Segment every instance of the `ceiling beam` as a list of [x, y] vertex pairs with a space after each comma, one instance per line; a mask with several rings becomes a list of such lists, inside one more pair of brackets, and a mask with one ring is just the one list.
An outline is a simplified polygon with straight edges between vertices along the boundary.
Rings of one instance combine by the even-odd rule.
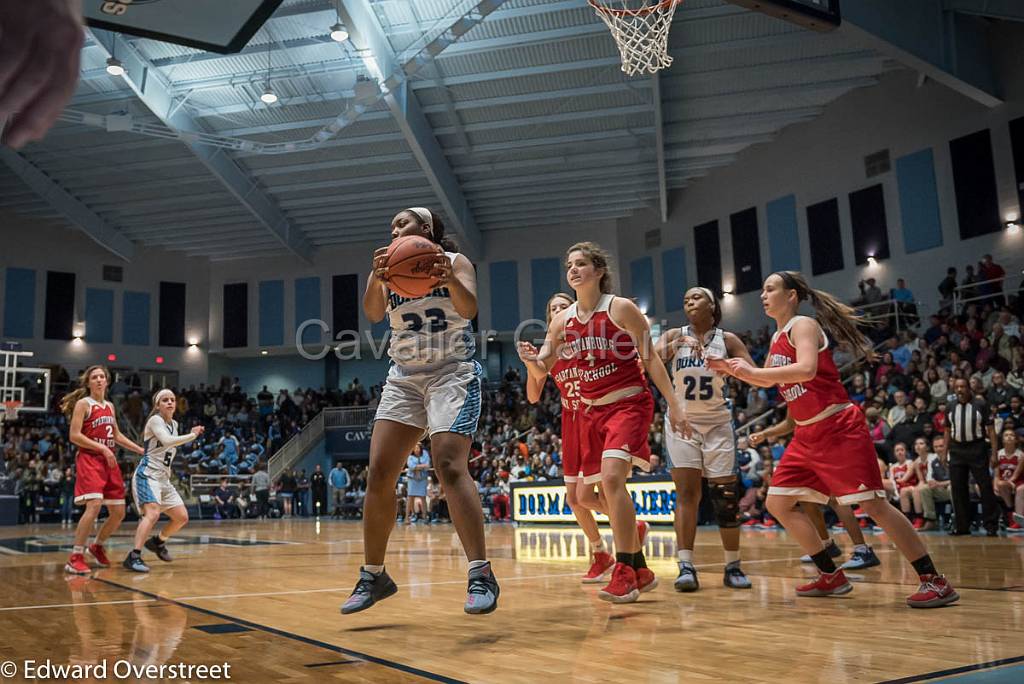
[[990, 108], [998, 107], [1002, 102], [989, 47], [986, 22], [978, 17], [945, 10], [943, 0], [922, 0], [894, 2], [890, 0], [860, 0], [843, 4], [843, 22], [838, 32], [865, 47], [873, 48], [928, 77]]
[[658, 180], [660, 218], [663, 224], [668, 222], [668, 192], [666, 170], [665, 141], [664, 119], [662, 107], [662, 93], [659, 73], [655, 72], [651, 78], [652, 84], [652, 106], [654, 114], [656, 163]]
[[312, 263], [313, 250], [298, 230], [293, 227], [275, 203], [224, 150], [198, 142], [195, 138], [196, 134], [209, 132], [191, 117], [172, 97], [167, 86], [158, 75], [158, 71], [126, 40], [116, 34], [94, 29], [93, 37], [108, 55], [117, 54], [126, 69], [124, 78], [142, 102], [165, 124], [181, 134], [181, 139], [212, 174], [257, 220], [287, 250], [307, 263]]
[[[385, 90], [384, 99], [412, 152], [435, 192], [454, 231], [459, 237], [468, 256], [472, 259], [482, 257], [482, 240], [471, 211], [456, 177], [415, 96], [369, 0], [343, 0], [339, 5], [339, 12], [350, 32], [350, 40], [360, 53], [369, 72]], [[456, 24], [461, 35], [486, 18], [487, 14], [502, 4], [504, 0], [486, 0]], [[451, 41], [447, 33], [436, 39], [439, 51], [445, 49]], [[396, 78], [400, 79], [396, 88], [389, 85]]]
[[945, 0], [944, 6], [947, 11], [954, 11], [960, 13], [1010, 21], [1024, 22], [1024, 5], [1018, 0]]
[[134, 245], [129, 239], [57, 183], [23, 156], [7, 147], [0, 147], [0, 157], [12, 172], [55, 210], [101, 246], [127, 262], [134, 258]]

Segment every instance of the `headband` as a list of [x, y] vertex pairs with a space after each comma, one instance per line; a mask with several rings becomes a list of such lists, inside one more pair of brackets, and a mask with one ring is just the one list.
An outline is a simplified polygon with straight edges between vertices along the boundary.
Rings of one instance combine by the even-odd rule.
[[799, 287], [796, 281], [788, 272], [784, 271], [779, 271], [774, 274], [779, 276], [783, 281], [787, 289], [799, 290]]
[[434, 236], [434, 228], [432, 215], [429, 209], [421, 207], [413, 207], [406, 210], [417, 215], [420, 219], [428, 228], [432, 237]]
[[174, 397], [174, 393], [169, 389], [164, 389], [159, 390], [154, 398], [154, 404], [158, 404], [165, 393], [170, 395], [170, 396]]
[[697, 289], [699, 289], [702, 293], [706, 295], [710, 302], [714, 305], [716, 301], [716, 299], [711, 290], [707, 288], [698, 286]]

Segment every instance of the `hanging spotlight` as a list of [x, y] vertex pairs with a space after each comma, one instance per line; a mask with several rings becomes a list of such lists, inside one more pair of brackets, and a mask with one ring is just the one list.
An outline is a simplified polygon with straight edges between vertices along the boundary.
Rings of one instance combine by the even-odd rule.
[[121, 61], [114, 57], [109, 57], [106, 62], [106, 71], [109, 75], [117, 77], [124, 76], [125, 70]]
[[276, 103], [279, 98], [270, 87], [269, 84], [265, 89], [262, 95], [260, 96], [260, 100], [266, 104], [270, 105]]
[[330, 38], [336, 42], [342, 43], [349, 39], [349, 33], [343, 23], [339, 22], [330, 27]]

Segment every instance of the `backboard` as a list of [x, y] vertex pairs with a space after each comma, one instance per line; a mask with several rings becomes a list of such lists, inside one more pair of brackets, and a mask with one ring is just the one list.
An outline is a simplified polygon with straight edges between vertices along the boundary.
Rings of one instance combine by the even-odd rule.
[[239, 52], [284, 0], [83, 0], [86, 23], [92, 27], [154, 39], [218, 53], [227, 54]]

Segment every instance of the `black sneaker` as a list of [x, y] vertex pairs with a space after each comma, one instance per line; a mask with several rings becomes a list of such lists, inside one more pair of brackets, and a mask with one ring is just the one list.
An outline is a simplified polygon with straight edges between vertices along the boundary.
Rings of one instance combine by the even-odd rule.
[[172, 558], [169, 553], [164, 542], [159, 539], [159, 537], [154, 535], [147, 540], [144, 544], [144, 547], [155, 554], [161, 561], [167, 562], [171, 562]]
[[143, 561], [140, 554], [134, 553], [136, 552], [131, 550], [122, 563], [122, 565], [125, 569], [140, 573], [146, 573], [150, 572], [150, 568]]
[[679, 573], [674, 583], [675, 590], [679, 592], [692, 592], [699, 590], [699, 581], [697, 571], [691, 562], [687, 561], [678, 561]]
[[464, 611], [469, 614], [487, 614], [492, 612], [496, 609], [500, 588], [491, 570], [491, 565], [488, 561], [486, 565], [469, 570], [469, 574], [466, 601], [464, 607]]
[[360, 567], [360, 577], [351, 595], [341, 607], [341, 614], [349, 614], [365, 610], [376, 603], [397, 593], [397, 586], [384, 569], [380, 574], [374, 574]]
[[726, 587], [740, 589], [748, 589], [752, 586], [750, 581], [742, 570], [739, 561], [735, 561], [726, 565], [724, 572], [723, 582]]

